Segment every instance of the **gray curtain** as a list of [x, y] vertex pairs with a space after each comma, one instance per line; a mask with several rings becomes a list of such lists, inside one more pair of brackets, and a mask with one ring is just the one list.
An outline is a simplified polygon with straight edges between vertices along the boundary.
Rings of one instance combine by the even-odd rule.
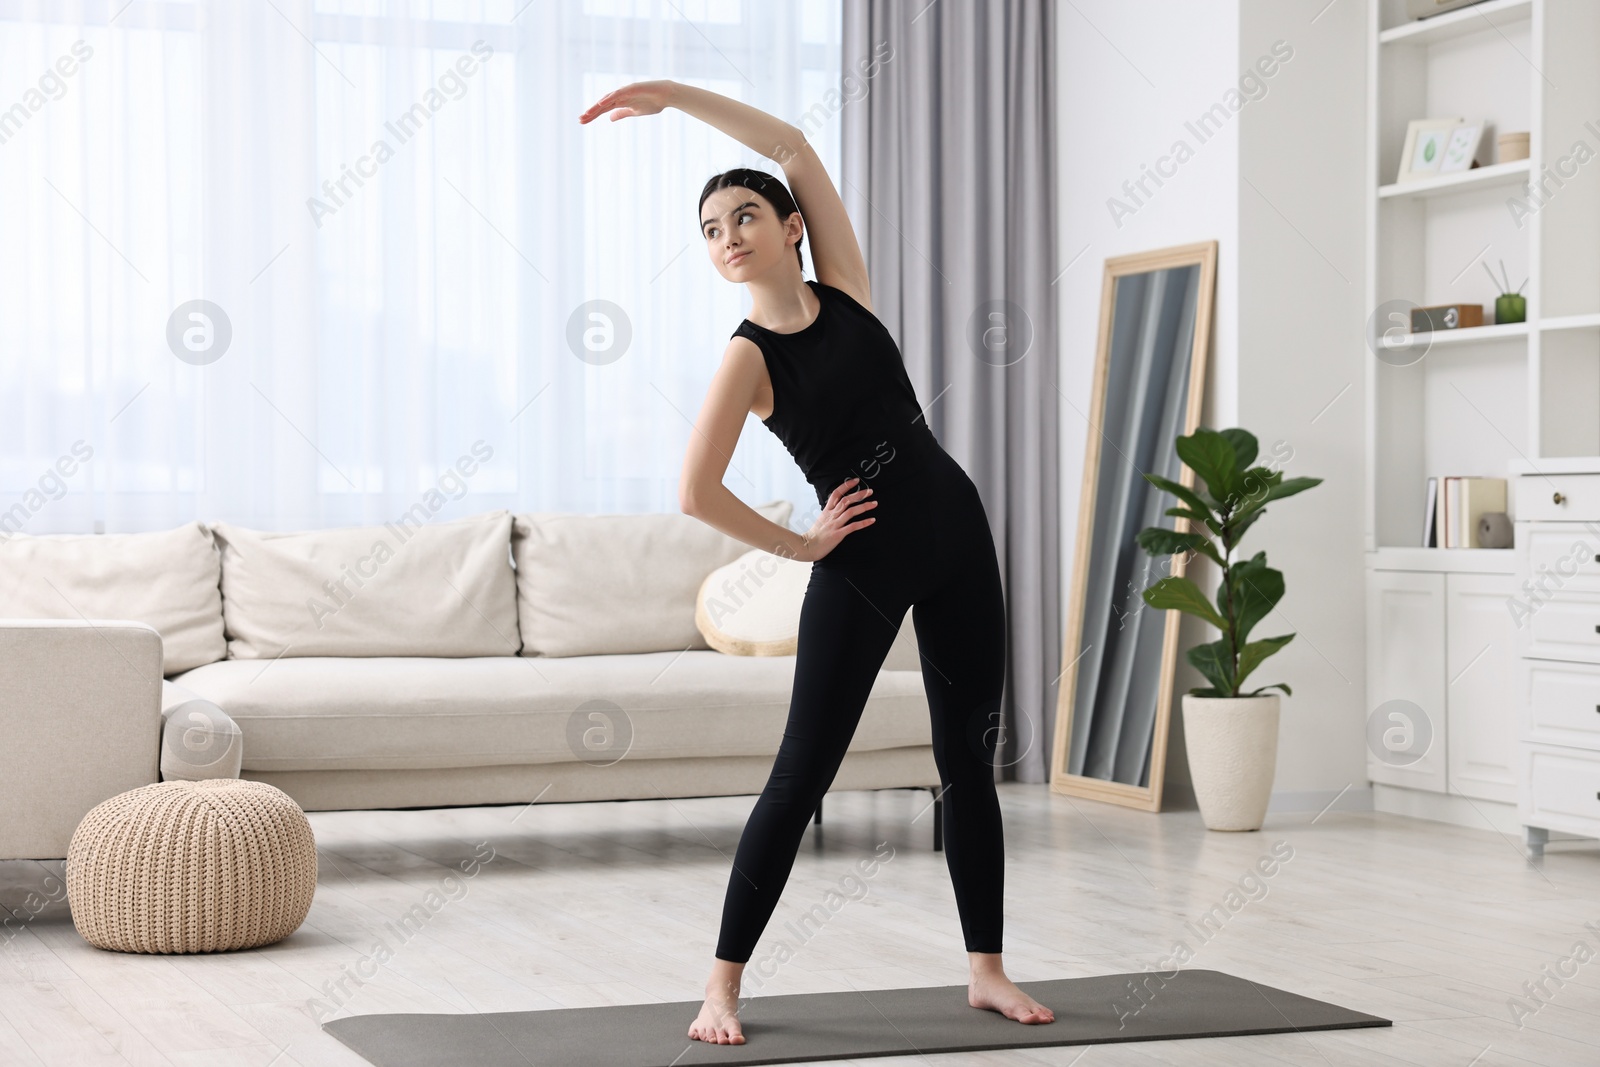
[[875, 312], [898, 341], [934, 434], [977, 484], [994, 533], [1007, 603], [1008, 669], [997, 780], [1047, 781], [1061, 653], [1058, 413], [1053, 128], [1055, 11], [1050, 0], [843, 0], [842, 192], [866, 254]]

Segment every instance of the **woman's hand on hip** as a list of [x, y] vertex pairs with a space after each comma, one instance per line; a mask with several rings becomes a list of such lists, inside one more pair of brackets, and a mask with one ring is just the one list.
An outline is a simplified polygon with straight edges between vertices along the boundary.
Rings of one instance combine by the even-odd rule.
[[586, 124], [607, 111], [612, 111], [610, 117], [613, 122], [623, 117], [642, 116], [656, 114], [672, 103], [672, 95], [678, 84], [670, 79], [658, 79], [631, 83], [604, 95], [579, 116], [580, 123]]
[[857, 518], [860, 513], [876, 507], [878, 502], [867, 499], [873, 491], [872, 487], [846, 492], [847, 487], [860, 483], [860, 478], [851, 478], [842, 483], [832, 491], [821, 513], [806, 537], [806, 548], [795, 558], [803, 562], [814, 562], [826, 556], [850, 533], [874, 523], [876, 519], [871, 516]]

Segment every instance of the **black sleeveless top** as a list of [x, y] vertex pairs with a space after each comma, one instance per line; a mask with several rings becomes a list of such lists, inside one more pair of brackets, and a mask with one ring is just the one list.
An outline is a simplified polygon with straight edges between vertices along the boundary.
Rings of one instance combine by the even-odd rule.
[[938, 445], [922, 412], [897, 344], [878, 318], [843, 290], [808, 279], [821, 304], [815, 321], [798, 331], [780, 334], [744, 318], [730, 336], [745, 336], [761, 348], [772, 383], [773, 411], [763, 422], [783, 443], [823, 502], [831, 489], [849, 477], [861, 477], [859, 488], [908, 475], [923, 468]]

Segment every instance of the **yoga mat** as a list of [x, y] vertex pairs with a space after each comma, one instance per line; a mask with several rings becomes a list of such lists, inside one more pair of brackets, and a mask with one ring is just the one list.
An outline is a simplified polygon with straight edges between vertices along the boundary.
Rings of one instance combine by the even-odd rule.
[[966, 1003], [966, 985], [748, 997], [738, 1011], [746, 1043], [720, 1046], [685, 1036], [702, 1000], [568, 1009], [457, 1014], [393, 1013], [354, 1016], [323, 1023], [323, 1029], [378, 1067], [434, 1067], [443, 1063], [515, 1067], [685, 1067], [708, 1064], [747, 1065], [979, 1050], [1261, 1034], [1393, 1025], [1392, 1021], [1212, 970], [1191, 969], [1169, 977], [1143, 972], [1016, 983], [1056, 1014], [1052, 1024], [1023, 1024]]

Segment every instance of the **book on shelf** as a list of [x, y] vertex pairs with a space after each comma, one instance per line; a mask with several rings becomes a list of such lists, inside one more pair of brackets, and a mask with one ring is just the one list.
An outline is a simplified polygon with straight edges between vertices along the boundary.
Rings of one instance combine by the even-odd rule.
[[1427, 492], [1430, 517], [1425, 521], [1424, 546], [1446, 548], [1481, 548], [1478, 538], [1479, 518], [1486, 512], [1505, 512], [1507, 483], [1504, 478], [1458, 476], [1446, 476], [1441, 478], [1429, 478]]
[[1427, 484], [1422, 543], [1422, 547], [1437, 547], [1437, 525], [1436, 520], [1438, 492], [1438, 479], [1434, 477], [1428, 477]]

